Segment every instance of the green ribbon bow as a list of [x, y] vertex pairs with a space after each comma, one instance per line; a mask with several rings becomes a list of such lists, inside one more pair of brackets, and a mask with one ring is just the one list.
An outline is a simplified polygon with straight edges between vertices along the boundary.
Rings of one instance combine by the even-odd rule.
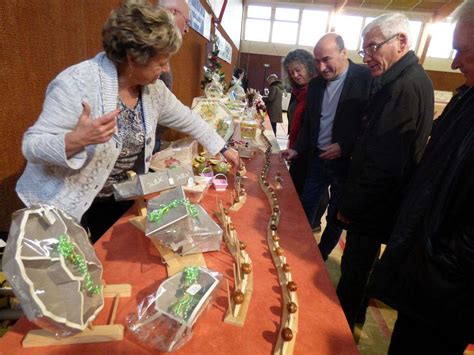
[[181, 205], [185, 206], [188, 213], [194, 218], [196, 218], [198, 214], [198, 210], [189, 200], [185, 198], [186, 199], [178, 199], [174, 200], [167, 204], [161, 204], [158, 209], [152, 210], [148, 215], [149, 220], [156, 223], [160, 222], [162, 218], [168, 214], [170, 210], [175, 208]]
[[192, 295], [186, 292], [186, 289], [197, 282], [199, 275], [199, 267], [186, 267], [183, 271], [182, 279], [183, 285], [180, 290], [183, 294], [171, 307], [171, 311], [174, 315], [188, 321], [189, 316], [191, 315], [192, 311], [198, 303], [201, 298], [201, 295]]
[[75, 246], [64, 233], [59, 238], [59, 242], [57, 246], [57, 252], [62, 256], [75, 267], [75, 269], [79, 271], [84, 278], [84, 287], [89, 294], [99, 294], [101, 289], [101, 285], [95, 285], [89, 272], [87, 263], [81, 255], [75, 251]]

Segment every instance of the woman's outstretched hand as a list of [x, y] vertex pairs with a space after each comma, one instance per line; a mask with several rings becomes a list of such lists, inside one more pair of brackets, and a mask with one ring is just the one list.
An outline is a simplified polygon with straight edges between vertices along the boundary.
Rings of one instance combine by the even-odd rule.
[[110, 140], [116, 129], [116, 118], [120, 112], [120, 110], [116, 109], [96, 119], [92, 119], [90, 115], [91, 113], [91, 109], [89, 104], [83, 101], [83, 110], [80, 116], [77, 124], [73, 131], [70, 132], [65, 135], [65, 142], [66, 154], [68, 158], [84, 149], [88, 145], [104, 143]]

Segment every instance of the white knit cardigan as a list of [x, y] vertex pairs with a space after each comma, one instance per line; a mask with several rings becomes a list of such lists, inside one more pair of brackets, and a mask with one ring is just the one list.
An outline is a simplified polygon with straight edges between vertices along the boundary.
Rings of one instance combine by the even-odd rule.
[[[75, 218], [79, 221], [105, 183], [121, 151], [121, 140], [117, 133], [105, 144], [91, 145], [68, 159], [65, 152], [65, 134], [73, 130], [83, 109], [82, 102], [87, 100], [92, 110], [91, 116], [97, 118], [117, 108], [118, 96], [118, 81], [116, 67], [103, 53], [99, 53], [96, 57], [68, 68], [59, 74], [48, 86], [42, 112], [34, 125], [28, 129], [23, 138], [22, 150], [27, 162], [25, 170], [17, 183], [16, 190], [21, 200], [28, 206], [39, 203], [54, 205]], [[212, 127], [180, 102], [165, 86], [159, 79], [155, 84], [142, 87], [142, 100], [145, 130], [144, 171], [148, 171], [155, 140], [156, 123], [187, 133], [196, 139], [212, 154], [219, 152], [225, 143]]]

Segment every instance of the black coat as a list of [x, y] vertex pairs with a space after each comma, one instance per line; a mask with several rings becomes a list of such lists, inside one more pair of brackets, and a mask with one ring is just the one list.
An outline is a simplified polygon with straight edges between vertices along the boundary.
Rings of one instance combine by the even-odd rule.
[[[332, 131], [332, 143], [339, 143], [342, 153], [342, 157], [334, 160], [335, 164], [340, 164], [343, 170], [347, 169], [349, 161], [355, 142], [360, 131], [361, 122], [366, 104], [369, 96], [369, 92], [371, 77], [369, 69], [365, 66], [359, 65], [349, 61], [349, 67], [338, 104], [334, 120]], [[299, 154], [307, 152], [311, 155], [317, 153], [317, 142], [319, 133], [322, 103], [327, 82], [323, 77], [319, 76], [310, 80], [308, 91], [307, 102], [297, 141], [295, 147]]]
[[354, 149], [348, 178], [345, 184], [340, 211], [351, 222], [347, 229], [371, 235], [381, 242], [386, 242], [393, 226], [401, 200], [401, 190], [406, 185], [422, 155], [432, 127], [434, 104], [434, 93], [431, 81], [418, 63], [418, 59], [411, 50], [383, 74], [372, 82], [371, 95], [363, 123], [364, 127]]
[[263, 98], [264, 103], [265, 102], [268, 115], [269, 116], [270, 122], [274, 122], [279, 123], [283, 122], [282, 117], [282, 101], [283, 93], [281, 85], [281, 81], [277, 80], [270, 84], [268, 96]]
[[474, 89], [470, 88], [464, 94], [453, 98], [438, 120], [425, 153], [407, 189], [407, 194], [401, 207], [401, 212], [382, 258], [374, 270], [369, 287], [369, 294], [378, 298], [398, 310], [429, 324], [442, 334], [464, 341], [474, 342], [474, 214], [472, 206], [474, 199]]

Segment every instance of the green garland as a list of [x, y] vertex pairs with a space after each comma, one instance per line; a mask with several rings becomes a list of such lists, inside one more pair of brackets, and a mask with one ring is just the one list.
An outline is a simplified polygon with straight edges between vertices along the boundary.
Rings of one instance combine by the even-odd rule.
[[196, 283], [197, 283], [199, 275], [199, 267], [184, 267], [182, 278], [183, 284], [180, 290], [183, 294], [171, 307], [171, 311], [174, 315], [183, 319], [188, 320], [189, 317], [201, 298], [201, 296], [196, 295], [192, 295], [186, 292], [187, 288]]
[[186, 198], [184, 199], [178, 199], [174, 200], [167, 204], [161, 204], [158, 209], [152, 210], [148, 215], [149, 220], [156, 223], [160, 222], [162, 218], [168, 214], [170, 210], [175, 208], [181, 205], [184, 205], [189, 214], [194, 218], [196, 218], [198, 214], [197, 208]]
[[81, 255], [75, 251], [76, 245], [69, 240], [68, 235], [61, 234], [59, 238], [59, 242], [57, 246], [57, 252], [67, 261], [74, 265], [75, 269], [79, 271], [84, 278], [84, 282], [85, 288], [90, 295], [99, 294], [101, 290], [101, 285], [95, 285], [89, 272], [87, 263]]

